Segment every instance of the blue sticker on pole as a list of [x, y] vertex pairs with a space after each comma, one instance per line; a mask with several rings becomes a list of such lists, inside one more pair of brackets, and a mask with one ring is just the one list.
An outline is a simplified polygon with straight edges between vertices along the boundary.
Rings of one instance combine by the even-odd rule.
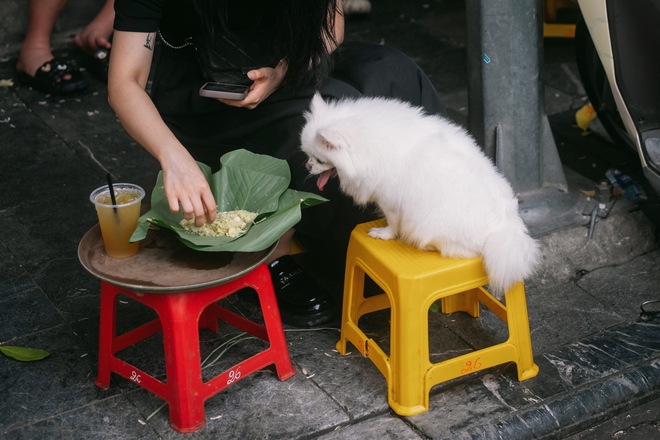
[[490, 63], [491, 59], [488, 57], [489, 56], [485, 54], [484, 53], [483, 58], [486, 63]]

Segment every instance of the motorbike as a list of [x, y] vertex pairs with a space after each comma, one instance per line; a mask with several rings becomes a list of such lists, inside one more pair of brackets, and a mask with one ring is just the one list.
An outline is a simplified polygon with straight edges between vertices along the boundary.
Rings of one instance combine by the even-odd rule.
[[581, 79], [587, 95], [607, 133], [616, 144], [630, 148], [638, 154], [645, 177], [655, 192], [660, 194], [660, 0], [578, 0], [581, 17], [576, 24], [575, 31], [576, 60]]

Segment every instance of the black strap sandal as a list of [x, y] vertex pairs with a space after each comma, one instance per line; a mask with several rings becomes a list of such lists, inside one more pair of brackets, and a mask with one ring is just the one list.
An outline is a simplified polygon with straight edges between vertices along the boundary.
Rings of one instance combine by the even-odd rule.
[[[19, 81], [35, 89], [48, 94], [69, 94], [86, 88], [87, 84], [79, 70], [72, 65], [56, 58], [46, 62], [38, 69], [33, 77], [24, 72], [17, 72], [17, 77]], [[64, 75], [71, 75], [70, 79], [64, 79]]]

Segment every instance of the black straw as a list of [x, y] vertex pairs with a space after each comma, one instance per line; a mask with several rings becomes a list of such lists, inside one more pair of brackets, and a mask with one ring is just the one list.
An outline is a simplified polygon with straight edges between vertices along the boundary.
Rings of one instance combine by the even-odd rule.
[[111, 200], [113, 205], [113, 209], [115, 213], [117, 212], [117, 208], [116, 206], [117, 204], [115, 196], [111, 177], [110, 173], [106, 173], [106, 177], [109, 189]]

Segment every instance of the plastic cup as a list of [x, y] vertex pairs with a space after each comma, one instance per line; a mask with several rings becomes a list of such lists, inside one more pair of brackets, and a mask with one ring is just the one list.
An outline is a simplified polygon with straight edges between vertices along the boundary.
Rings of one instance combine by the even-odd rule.
[[91, 193], [90, 200], [95, 205], [106, 253], [109, 257], [120, 258], [125, 258], [136, 254], [139, 249], [139, 242], [129, 243], [129, 239], [135, 230], [140, 213], [141, 202], [145, 195], [145, 191], [138, 185], [127, 183], [118, 183], [113, 185], [116, 201], [113, 205], [108, 186], [100, 187]]

